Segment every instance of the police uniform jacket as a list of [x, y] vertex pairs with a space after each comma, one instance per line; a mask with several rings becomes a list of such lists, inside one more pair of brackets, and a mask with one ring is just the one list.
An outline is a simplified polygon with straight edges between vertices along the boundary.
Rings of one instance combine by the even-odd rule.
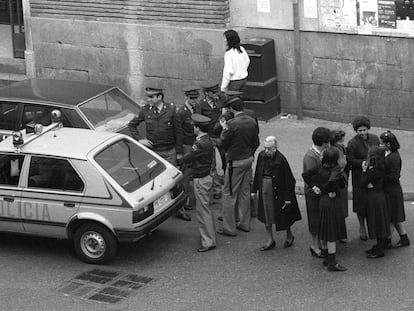
[[253, 156], [260, 143], [258, 134], [259, 130], [255, 120], [243, 112], [236, 113], [235, 117], [227, 122], [228, 129], [222, 131], [220, 145], [226, 152], [226, 158], [229, 160], [243, 160]]
[[[193, 112], [185, 105], [177, 108], [176, 114], [178, 119], [178, 131], [183, 133], [179, 135], [177, 141], [177, 153], [183, 153], [182, 145], [192, 146], [195, 140], [194, 128], [191, 116]], [[180, 141], [181, 136], [182, 140]]]
[[208, 176], [210, 174], [213, 158], [214, 150], [212, 141], [207, 134], [203, 134], [202, 136], [198, 136], [195, 141], [189, 153], [184, 156], [183, 162], [191, 166], [191, 170], [193, 178], [200, 178]]
[[211, 124], [208, 133], [210, 136], [215, 138], [219, 136], [215, 130], [214, 132], [214, 127], [219, 121], [219, 117], [220, 117], [222, 113], [222, 109], [223, 105], [220, 100], [214, 101], [213, 105], [212, 106], [208, 103], [206, 98], [203, 98], [198, 104], [196, 110], [196, 112], [210, 118], [211, 120]]
[[145, 122], [146, 128], [146, 136], [153, 144], [154, 151], [164, 151], [176, 147], [177, 141], [182, 141], [182, 132], [179, 131], [178, 119], [176, 115], [176, 106], [172, 103], [168, 104], [163, 102], [163, 107], [159, 113], [156, 112], [154, 107], [147, 104], [141, 110], [138, 116], [131, 120], [128, 126], [133, 137], [138, 140], [141, 139], [140, 135], [136, 127], [142, 122]]

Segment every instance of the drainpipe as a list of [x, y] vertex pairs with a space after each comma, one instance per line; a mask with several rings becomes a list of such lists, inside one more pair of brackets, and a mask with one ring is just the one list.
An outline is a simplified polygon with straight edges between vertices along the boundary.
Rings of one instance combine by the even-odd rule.
[[30, 0], [22, 0], [23, 17], [24, 23], [25, 40], [26, 48], [24, 53], [25, 55], [26, 74], [28, 78], [36, 78], [36, 70], [34, 53], [33, 46], [32, 34], [31, 19]]
[[296, 100], [296, 112], [298, 120], [303, 120], [303, 111], [302, 107], [303, 105], [302, 84], [302, 77], [301, 54], [301, 42], [300, 25], [299, 4], [299, 0], [293, 0], [292, 6], [293, 6], [294, 35], [294, 45], [295, 67], [295, 78]]

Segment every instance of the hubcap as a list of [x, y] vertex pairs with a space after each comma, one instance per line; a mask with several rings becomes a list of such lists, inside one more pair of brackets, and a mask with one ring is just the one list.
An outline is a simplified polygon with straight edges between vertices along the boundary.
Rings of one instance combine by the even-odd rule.
[[82, 250], [84, 254], [91, 258], [96, 258], [94, 259], [101, 257], [104, 253], [106, 249], [106, 245], [103, 236], [99, 233], [95, 231], [86, 231], [82, 236], [80, 242], [81, 246], [80, 244]]

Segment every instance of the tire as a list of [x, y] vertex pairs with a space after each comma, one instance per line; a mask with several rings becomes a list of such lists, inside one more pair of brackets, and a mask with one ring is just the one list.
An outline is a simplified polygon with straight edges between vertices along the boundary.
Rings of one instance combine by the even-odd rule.
[[105, 227], [101, 225], [93, 223], [87, 223], [80, 226], [75, 232], [73, 240], [75, 253], [81, 261], [91, 264], [103, 264], [107, 263], [113, 259], [117, 252], [118, 244], [116, 239], [112, 232]]

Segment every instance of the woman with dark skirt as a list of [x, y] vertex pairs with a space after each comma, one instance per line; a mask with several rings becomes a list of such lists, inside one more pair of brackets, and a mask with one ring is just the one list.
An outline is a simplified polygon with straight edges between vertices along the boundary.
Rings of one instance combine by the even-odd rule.
[[386, 246], [391, 246], [391, 238], [394, 227], [400, 235], [400, 239], [394, 247], [398, 248], [401, 247], [409, 246], [410, 242], [403, 224], [405, 220], [405, 215], [403, 193], [400, 182], [400, 176], [402, 165], [401, 157], [398, 151], [400, 145], [395, 135], [391, 131], [386, 131], [380, 135], [380, 140], [381, 146], [385, 148], [385, 166], [384, 189], [387, 200], [387, 204], [389, 219], [391, 224], [390, 231], [391, 234], [389, 238], [386, 242]]
[[[331, 130], [331, 138], [330, 142], [331, 146], [337, 148], [339, 152], [338, 164], [341, 169], [341, 174], [343, 175], [345, 182], [345, 187], [340, 189], [340, 203], [342, 206], [345, 220], [348, 216], [348, 189], [349, 167], [347, 164], [347, 154], [346, 147], [344, 144], [345, 135], [346, 133], [342, 130]], [[346, 243], [345, 239], [339, 241], [342, 243]]]
[[[319, 205], [320, 197], [320, 189], [316, 186], [310, 187], [305, 180], [304, 185], [304, 190], [308, 223], [308, 229], [312, 239], [310, 249], [311, 255], [320, 258], [324, 258], [324, 257], [320, 248], [319, 232], [320, 222], [320, 209]], [[324, 127], [317, 127], [312, 134], [312, 140], [313, 144], [303, 157], [303, 173], [314, 169], [318, 170], [321, 166], [322, 153], [329, 145], [330, 138], [331, 134], [329, 129]]]
[[368, 161], [362, 165], [361, 187], [365, 188], [366, 202], [367, 202], [366, 215], [369, 239], [376, 239], [376, 243], [373, 247], [366, 251], [367, 255], [367, 258], [375, 258], [384, 257], [384, 250], [386, 246], [386, 240], [390, 235], [390, 227], [388, 215], [386, 198], [383, 186], [385, 175], [385, 149], [378, 147], [371, 147], [369, 151]]
[[345, 181], [341, 171], [341, 167], [338, 164], [339, 152], [337, 148], [329, 147], [323, 153], [321, 169], [313, 169], [302, 174], [306, 183], [312, 187], [317, 186], [321, 191], [320, 204], [320, 218], [319, 237], [321, 241], [322, 252], [325, 258], [323, 264], [328, 266], [328, 271], [335, 272], [345, 271], [348, 270], [336, 261], [336, 241], [347, 238], [343, 208], [340, 202], [341, 189], [345, 186]]

